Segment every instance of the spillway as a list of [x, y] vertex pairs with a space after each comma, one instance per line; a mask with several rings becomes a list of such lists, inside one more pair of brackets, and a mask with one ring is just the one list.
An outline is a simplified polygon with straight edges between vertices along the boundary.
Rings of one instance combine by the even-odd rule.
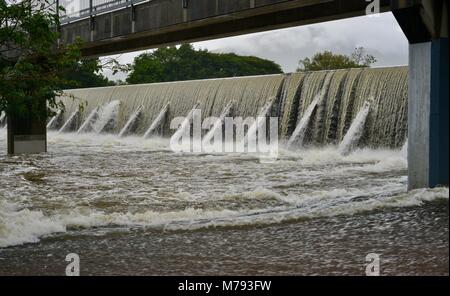
[[[76, 128], [85, 130], [86, 120], [93, 120], [89, 123], [94, 127], [104, 123], [96, 123], [101, 116], [93, 116], [98, 108], [103, 109], [109, 105], [115, 118], [107, 128], [95, 132], [119, 134], [126, 129], [122, 135], [135, 135], [143, 137], [157, 120], [162, 137], [172, 137], [176, 130], [170, 130], [170, 123], [173, 118], [187, 115], [197, 103], [203, 118], [210, 117], [220, 118], [223, 112], [232, 104], [233, 108], [227, 112], [230, 117], [257, 117], [262, 109], [270, 103], [271, 107], [266, 116], [279, 117], [279, 134], [282, 141], [288, 141], [302, 122], [305, 126], [301, 127], [302, 146], [309, 145], [318, 146], [341, 143], [359, 113], [368, 99], [372, 99], [370, 109], [366, 115], [356, 146], [400, 148], [407, 138], [407, 89], [408, 71], [407, 67], [392, 67], [388, 68], [372, 68], [309, 72], [234, 78], [216, 79], [161, 83], [80, 89], [66, 91], [67, 95], [60, 98], [66, 107], [60, 129], [76, 132]], [[67, 121], [72, 120], [81, 102], [85, 102], [76, 124], [71, 123], [72, 129], [68, 128]], [[309, 117], [305, 124], [305, 116]], [[133, 128], [129, 129], [132, 121]]]
[[[357, 275], [365, 272], [364, 257], [370, 250], [390, 256], [390, 268], [381, 269], [388, 275], [448, 275], [448, 226], [448, 187], [408, 191], [406, 116], [407, 67], [378, 69], [358, 69], [169, 83], [72, 90], [75, 100], [70, 96], [61, 98], [66, 106], [60, 120], [55, 117], [48, 131], [49, 153], [12, 156], [0, 155], [0, 251], [8, 256], [1, 256], [0, 274], [25, 271], [40, 274], [56, 260], [62, 265], [68, 250], [86, 250], [90, 261], [81, 266], [86, 274], [159, 274], [256, 272], [272, 275], [275, 267], [286, 275], [294, 274]], [[278, 133], [269, 132], [268, 140], [277, 134], [283, 142], [260, 153], [251, 153], [248, 144], [246, 153], [226, 153], [241, 144], [225, 132], [225, 153], [215, 148], [223, 128], [230, 125], [230, 117], [260, 116], [268, 122], [278, 119]], [[203, 118], [212, 116], [200, 136], [212, 149], [195, 153], [174, 152], [170, 139], [177, 133], [187, 133], [189, 125], [198, 123], [197, 106]], [[249, 120], [247, 128], [239, 131], [264, 143], [264, 129]], [[212, 271], [208, 253], [214, 255], [217, 268]], [[178, 127], [170, 129], [172, 119], [181, 116]], [[122, 261], [105, 263], [112, 253]], [[295, 138], [292, 151], [282, 145]], [[47, 272], [61, 273], [65, 268], [47, 268]], [[0, 137], [6, 139], [7, 130], [0, 127]], [[0, 150], [6, 151], [7, 141], [0, 141]], [[249, 269], [241, 269], [248, 262]]]
[[0, 127], [4, 127], [6, 124], [6, 114], [3, 110], [1, 113], [0, 111]]

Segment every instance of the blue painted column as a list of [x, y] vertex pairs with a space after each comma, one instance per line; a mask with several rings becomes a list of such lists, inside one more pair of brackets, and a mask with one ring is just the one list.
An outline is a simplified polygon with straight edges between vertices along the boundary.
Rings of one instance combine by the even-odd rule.
[[448, 156], [449, 150], [448, 138], [449, 126], [448, 119], [449, 115], [448, 76], [448, 38], [440, 38], [427, 42], [410, 44], [409, 51], [409, 84], [408, 95], [409, 99], [408, 122], [408, 159], [409, 189], [413, 189], [448, 185], [449, 160]]
[[448, 38], [441, 38], [432, 41], [431, 48], [431, 83], [430, 106], [430, 142], [429, 162], [430, 164], [428, 186], [432, 187], [449, 184], [449, 88], [448, 81], [449, 83]]
[[449, 186], [449, 120], [449, 100], [448, 81], [449, 77], [448, 50], [448, 7], [447, 0], [416, 0], [412, 1], [396, 0], [391, 0], [391, 10], [409, 42], [409, 75], [408, 98], [408, 159], [409, 189], [443, 186]]

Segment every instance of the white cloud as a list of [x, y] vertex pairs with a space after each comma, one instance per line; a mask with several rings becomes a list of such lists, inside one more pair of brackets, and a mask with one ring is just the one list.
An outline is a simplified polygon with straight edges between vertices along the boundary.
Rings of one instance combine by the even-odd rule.
[[[390, 66], [408, 64], [408, 41], [391, 13], [385, 13], [377, 16], [367, 16], [304, 26], [245, 35], [194, 43], [195, 48], [205, 48], [214, 52], [232, 52], [243, 55], [252, 55], [271, 60], [280, 64], [285, 72], [295, 71], [299, 60], [312, 55], [320, 51], [329, 50], [337, 53], [350, 54], [355, 47], [362, 46], [379, 60], [375, 66]], [[131, 63], [135, 57], [143, 51], [121, 55], [119, 59], [122, 63]], [[122, 73], [113, 77], [110, 73], [104, 73], [111, 79], [125, 79], [126, 75]]]

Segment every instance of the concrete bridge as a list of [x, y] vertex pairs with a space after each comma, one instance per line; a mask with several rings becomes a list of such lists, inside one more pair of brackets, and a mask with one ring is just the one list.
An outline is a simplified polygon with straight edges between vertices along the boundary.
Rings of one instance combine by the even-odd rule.
[[[365, 0], [153, 0], [149, 1], [137, 0], [92, 0], [78, 2], [85, 6], [78, 7], [79, 11], [74, 13], [68, 12], [62, 19], [63, 24], [61, 30], [63, 43], [74, 42], [76, 36], [87, 42], [83, 53], [89, 56], [110, 54], [175, 44], [223, 37], [308, 24], [364, 15], [368, 4]], [[380, 11], [386, 11], [390, 9], [390, 1], [380, 0]], [[73, 0], [60, 0], [63, 6]]]
[[[440, 185], [448, 185], [449, 160], [448, 133], [448, 21], [447, 0], [246, 0], [58, 0], [59, 4], [66, 7], [66, 13], [62, 16], [61, 43], [73, 43], [78, 37], [86, 42], [81, 52], [86, 56], [97, 56], [151, 48], [178, 43], [197, 41], [275, 29], [309, 24], [365, 15], [368, 7], [378, 7], [381, 12], [392, 11], [409, 41], [409, 140], [409, 188], [433, 187]], [[45, 123], [34, 121], [26, 130], [15, 128], [13, 122], [8, 124], [9, 154], [21, 151], [34, 152], [45, 150]]]

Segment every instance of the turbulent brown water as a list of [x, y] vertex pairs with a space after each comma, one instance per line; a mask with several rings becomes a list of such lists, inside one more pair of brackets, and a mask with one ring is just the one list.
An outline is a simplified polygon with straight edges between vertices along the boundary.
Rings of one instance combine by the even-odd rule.
[[[406, 69], [401, 68], [352, 70], [132, 86], [71, 91], [74, 95], [88, 100], [88, 106], [77, 114], [78, 102], [66, 98], [67, 110], [48, 136], [49, 154], [6, 156], [6, 129], [0, 129], [0, 274], [41, 274], [64, 275], [66, 254], [75, 252], [80, 255], [82, 274], [197, 275], [338, 275], [364, 275], [367, 253], [380, 254], [382, 275], [448, 274], [448, 188], [407, 191], [407, 168], [405, 151], [401, 149], [406, 139]], [[293, 145], [289, 150], [281, 143], [278, 161], [262, 164], [256, 154], [175, 153], [170, 150], [168, 137], [173, 131], [167, 125], [173, 117], [188, 114], [198, 102], [205, 116], [219, 116], [232, 101], [231, 114], [241, 116], [255, 116], [269, 100], [276, 98], [270, 115], [280, 116], [280, 132], [284, 141], [289, 139], [313, 101], [322, 92], [323, 96], [311, 112], [302, 147]], [[347, 153], [341, 153], [339, 146], [349, 130], [361, 136]], [[158, 116], [163, 126], [159, 128], [163, 137], [143, 137]], [[370, 109], [366, 115], [363, 109], [370, 98]], [[68, 124], [69, 117], [77, 119]]]

